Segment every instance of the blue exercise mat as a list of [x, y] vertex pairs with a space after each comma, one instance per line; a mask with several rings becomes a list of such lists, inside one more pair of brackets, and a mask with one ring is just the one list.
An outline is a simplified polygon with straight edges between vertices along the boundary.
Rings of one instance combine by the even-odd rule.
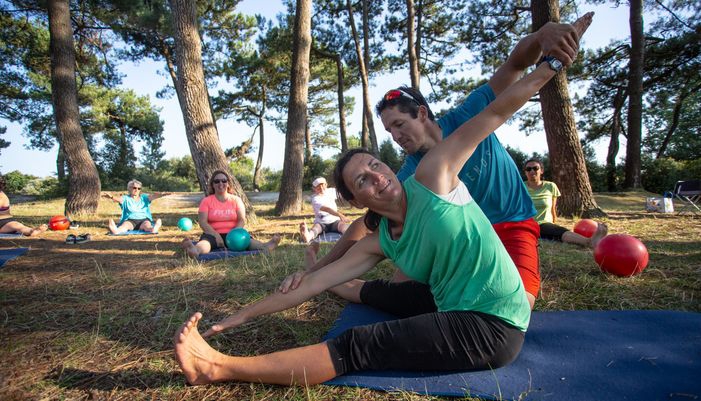
[[108, 235], [115, 236], [134, 235], [156, 235], [159, 233], [155, 233], [139, 230], [130, 230], [122, 233], [116, 234], [109, 233]]
[[0, 238], [14, 238], [21, 237], [23, 234], [15, 232], [16, 233], [0, 233]]
[[342, 236], [340, 233], [336, 232], [326, 232], [328, 233], [323, 233], [316, 237], [313, 241], [316, 242], [334, 242], [338, 241], [341, 237]]
[[199, 261], [206, 261], [238, 257], [242, 256], [259, 254], [264, 251], [260, 250], [240, 251], [220, 250], [214, 250], [208, 253], [199, 255], [198, 258]]
[[[523, 400], [600, 400], [689, 400], [701, 397], [701, 313], [667, 311], [566, 311], [562, 312], [534, 312], [522, 351], [516, 361], [505, 367], [491, 371], [473, 372], [404, 372], [390, 371], [356, 372], [335, 378], [325, 384], [363, 387], [388, 391], [400, 390], [432, 395], [461, 397], [469, 395], [492, 399]], [[335, 337], [350, 327], [392, 319], [393, 317], [364, 305], [349, 304], [342, 312], [338, 320], [324, 339]]]
[[3, 267], [7, 261], [23, 255], [30, 249], [28, 248], [13, 248], [9, 249], [0, 249], [0, 267]]

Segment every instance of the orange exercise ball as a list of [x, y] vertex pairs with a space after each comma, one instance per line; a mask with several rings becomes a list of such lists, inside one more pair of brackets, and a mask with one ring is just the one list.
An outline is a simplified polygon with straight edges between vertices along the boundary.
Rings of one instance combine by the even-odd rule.
[[60, 215], [51, 217], [48, 224], [49, 229], [54, 231], [58, 231], [67, 230], [70, 226], [70, 221], [67, 217]]

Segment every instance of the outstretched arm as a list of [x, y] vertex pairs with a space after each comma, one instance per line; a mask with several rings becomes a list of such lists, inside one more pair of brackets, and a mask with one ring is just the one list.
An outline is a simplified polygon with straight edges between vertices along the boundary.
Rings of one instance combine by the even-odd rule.
[[[457, 175], [460, 169], [473, 153], [478, 144], [516, 112], [557, 73], [546, 63], [542, 63], [539, 67], [506, 89], [480, 113], [461, 125], [454, 133], [431, 149], [420, 162], [416, 174], [416, 179], [432, 191], [438, 194], [447, 194], [457, 186], [459, 179]], [[584, 33], [591, 22], [591, 18], [581, 18], [574, 23], [577, 32]]]
[[149, 194], [149, 201], [153, 201], [159, 198], [167, 196], [173, 194], [170, 192], [154, 192], [156, 193]]
[[497, 96], [521, 77], [527, 68], [535, 64], [545, 55], [552, 56], [561, 61], [565, 67], [570, 66], [576, 58], [578, 50], [578, 43], [582, 33], [578, 25], [584, 24], [589, 25], [593, 15], [593, 11], [581, 17], [573, 24], [561, 24], [550, 22], [541, 27], [538, 31], [521, 39], [509, 56], [507, 60], [495, 73], [489, 81], [489, 86]]
[[112, 195], [105, 192], [104, 192], [100, 195], [105, 198], [111, 200], [114, 202], [121, 204], [121, 197], [117, 198], [116, 198]]
[[360, 276], [374, 266], [384, 258], [380, 248], [378, 236], [371, 236], [358, 243], [340, 259], [322, 269], [306, 275], [296, 290], [285, 293], [279, 292], [274, 293], [259, 301], [249, 305], [218, 323], [204, 333], [205, 337], [217, 334], [227, 329], [238, 326], [255, 317], [281, 311], [298, 305], [327, 289]]

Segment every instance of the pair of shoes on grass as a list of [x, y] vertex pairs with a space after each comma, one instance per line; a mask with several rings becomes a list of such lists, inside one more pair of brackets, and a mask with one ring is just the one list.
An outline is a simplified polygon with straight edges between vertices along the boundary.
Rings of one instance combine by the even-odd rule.
[[87, 242], [91, 240], [91, 235], [89, 234], [82, 234], [77, 236], [73, 234], [71, 234], [66, 237], [65, 243], [70, 244], [79, 244]]

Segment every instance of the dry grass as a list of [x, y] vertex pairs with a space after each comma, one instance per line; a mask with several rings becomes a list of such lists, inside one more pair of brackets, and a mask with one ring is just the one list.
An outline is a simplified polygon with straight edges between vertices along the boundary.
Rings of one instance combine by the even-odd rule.
[[[235, 383], [194, 387], [186, 387], [172, 356], [171, 336], [184, 319], [197, 309], [205, 313], [205, 326], [275, 289], [282, 278], [302, 265], [304, 248], [297, 240], [298, 223], [312, 214], [309, 207], [300, 215], [281, 218], [271, 217], [272, 204], [255, 205], [260, 218], [250, 231], [264, 241], [277, 232], [285, 235], [280, 248], [269, 255], [200, 264], [184, 258], [177, 245], [184, 235], [173, 227], [181, 216], [196, 217], [196, 204], [165, 199], [154, 202], [154, 215], [163, 219], [165, 227], [158, 236], [107, 237], [104, 221], [117, 215], [116, 205], [103, 201], [96, 216], [84, 220], [76, 233], [92, 233], [93, 241], [78, 245], [65, 245], [66, 232], [49, 232], [36, 239], [0, 239], [0, 247], [31, 247], [29, 254], [9, 262], [0, 272], [0, 349], [4, 358], [0, 368], [0, 399], [118, 399], [135, 399], [366, 400], [417, 400], [438, 399], [406, 393], [384, 393], [363, 389], [320, 386], [297, 388]], [[650, 265], [639, 277], [617, 278], [601, 273], [593, 260], [591, 251], [555, 242], [541, 245], [542, 295], [535, 308], [542, 310], [601, 309], [671, 309], [701, 312], [701, 226], [696, 218], [644, 213], [643, 193], [600, 195], [598, 201], [610, 215], [605, 221], [612, 231], [633, 234], [645, 242], [650, 253]], [[212, 346], [227, 353], [252, 355], [315, 342], [326, 332], [344, 305], [338, 298], [324, 294], [294, 309], [259, 319], [212, 340]], [[37, 224], [62, 211], [62, 200], [13, 205], [13, 213], [29, 224]], [[389, 275], [391, 266], [385, 262], [372, 276]], [[559, 223], [570, 226], [575, 222], [565, 219]], [[358, 210], [346, 210], [351, 215], [360, 215]]]

